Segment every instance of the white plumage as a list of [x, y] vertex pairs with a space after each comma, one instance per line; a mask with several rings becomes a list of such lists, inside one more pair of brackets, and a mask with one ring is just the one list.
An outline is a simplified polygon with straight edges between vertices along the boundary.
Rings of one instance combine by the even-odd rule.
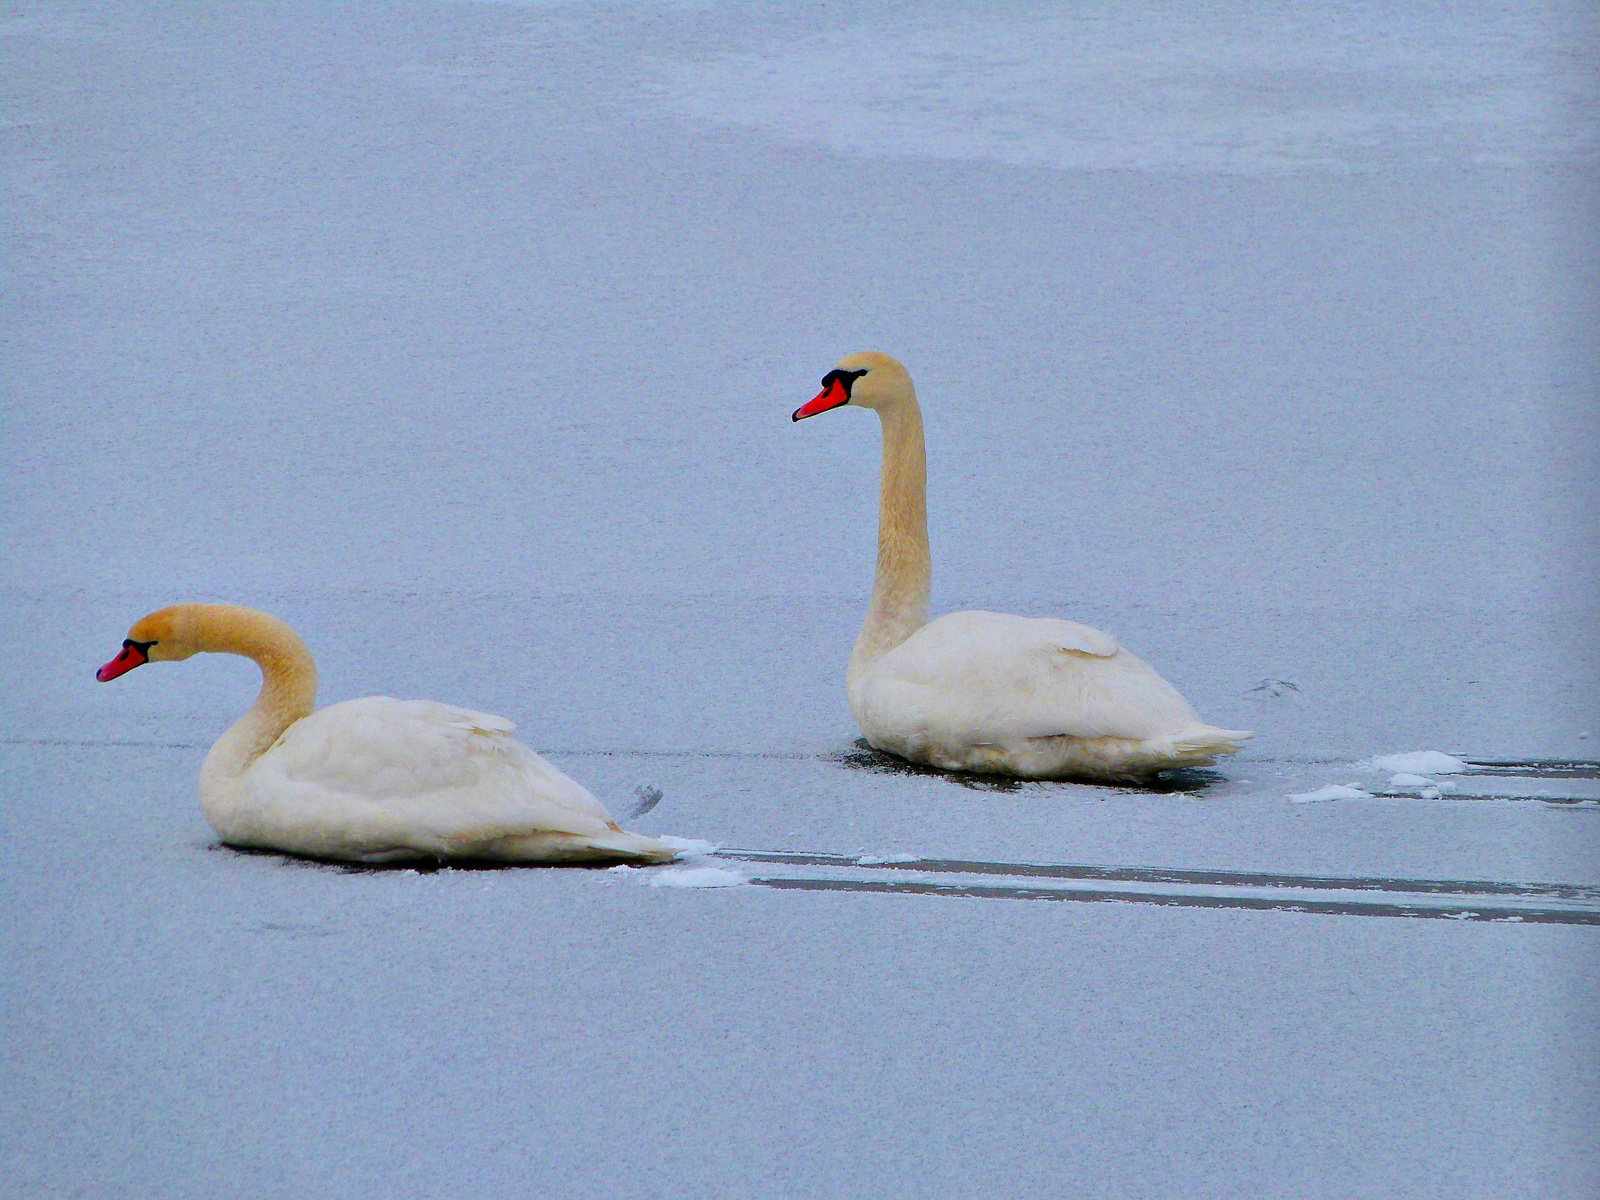
[[317, 677], [308, 649], [288, 625], [262, 612], [226, 605], [179, 605], [153, 613], [135, 625], [121, 655], [99, 672], [107, 680], [147, 661], [176, 660], [204, 651], [241, 654], [259, 663], [264, 683], [256, 705], [214, 744], [200, 772], [200, 799], [208, 821], [227, 844], [367, 863], [425, 859], [482, 859], [524, 862], [603, 860], [668, 861], [677, 851], [658, 840], [622, 830], [592, 793], [510, 736], [515, 725], [501, 717], [429, 701], [368, 697], [314, 711]]
[[869, 743], [908, 759], [950, 769], [1044, 777], [1077, 774], [1113, 778], [1136, 778], [1169, 766], [1210, 764], [1215, 754], [1235, 752], [1238, 741], [1251, 735], [1208, 727], [1178, 691], [1106, 633], [1074, 622], [977, 611], [947, 614], [924, 625], [862, 673], [851, 690], [852, 706]]
[[886, 355], [868, 352], [849, 356], [825, 377], [823, 393], [794, 413], [797, 421], [846, 404], [875, 409], [883, 423], [883, 457], [877, 570], [869, 609], [847, 671], [847, 691], [853, 712], [870, 745], [913, 761], [944, 768], [1039, 778], [1078, 776], [1138, 781], [1166, 768], [1208, 765], [1253, 734], [1209, 726], [1171, 685], [1106, 633], [1069, 621], [966, 610], [927, 620], [932, 575], [926, 523], [926, 468], [922, 420], [911, 380], [903, 365]]
[[673, 856], [658, 841], [619, 830], [602, 804], [588, 790], [510, 736], [515, 726], [504, 718], [429, 701], [369, 697], [331, 705], [295, 722], [224, 791], [202, 798], [207, 818], [229, 844], [272, 847], [316, 856], [377, 862], [417, 857], [558, 861], [606, 857], [664, 859]]

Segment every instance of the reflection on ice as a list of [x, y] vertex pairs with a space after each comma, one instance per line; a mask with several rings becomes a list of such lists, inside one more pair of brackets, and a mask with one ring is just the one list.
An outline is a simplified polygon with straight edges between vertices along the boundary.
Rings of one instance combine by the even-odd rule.
[[1144, 785], [1110, 784], [1098, 781], [1051, 780], [1035, 781], [966, 772], [947, 771], [910, 762], [872, 747], [863, 737], [854, 741], [852, 749], [827, 755], [825, 760], [850, 769], [886, 775], [916, 775], [943, 778], [970, 790], [1005, 793], [1070, 784], [1120, 792], [1193, 793], [1227, 780], [1220, 771], [1195, 768], [1163, 772]]

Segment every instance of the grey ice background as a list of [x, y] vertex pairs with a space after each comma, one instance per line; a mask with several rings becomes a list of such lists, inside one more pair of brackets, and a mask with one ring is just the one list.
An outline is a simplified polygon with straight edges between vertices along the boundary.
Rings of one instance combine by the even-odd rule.
[[[536, 746], [620, 806], [640, 782], [668, 791], [643, 827], [768, 848], [923, 852], [995, 858], [1594, 881], [1595, 817], [1536, 805], [1288, 806], [1284, 792], [1350, 778], [1350, 759], [1422, 746], [1481, 755], [1597, 756], [1596, 17], [1589, 6], [1147, 5], [512, 5], [168, 7], [13, 3], [0, 12], [6, 486], [0, 608], [11, 634], [0, 698], [5, 966], [0, 1190], [20, 1195], [625, 1195], [1588, 1196], [1598, 1191], [1593, 932], [1004, 902], [642, 889], [593, 872], [347, 876], [214, 850], [192, 794], [199, 758], [252, 692], [249, 664], [217, 660], [90, 684], [133, 618], [177, 598], [250, 602], [291, 619], [318, 654], [325, 703], [368, 693], [423, 695], [505, 713]], [[937, 779], [861, 775], [830, 758], [854, 739], [841, 680], [873, 565], [877, 431], [858, 413], [792, 427], [786, 416], [841, 354], [869, 346], [896, 352], [915, 373], [929, 426], [936, 604], [1068, 615], [1114, 631], [1219, 723], [1261, 731], [1222, 783], [1193, 799], [1060, 785], [990, 795]]]

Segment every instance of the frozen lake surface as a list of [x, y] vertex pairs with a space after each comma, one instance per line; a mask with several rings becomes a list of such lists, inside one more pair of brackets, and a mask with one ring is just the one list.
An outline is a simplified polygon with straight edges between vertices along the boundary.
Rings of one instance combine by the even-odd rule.
[[[239, 12], [22, 2], [0, 14], [5, 545], [0, 610], [12, 632], [0, 700], [0, 883], [4, 898], [0, 1194], [26, 1196], [1327, 1196], [1578, 1197], [1600, 1192], [1591, 1116], [1600, 1097], [1600, 701], [1595, 14], [1584, 6], [1129, 6], [569, 5], [275, 6]], [[288, 618], [317, 654], [325, 703], [382, 692], [493, 710], [619, 812], [642, 785], [666, 793], [639, 828], [713, 840], [724, 853], [663, 871], [348, 871], [218, 848], [193, 785], [204, 750], [254, 695], [250, 664], [213, 658], [91, 682], [138, 615], [182, 599], [246, 602]], [[1157, 792], [1051, 783], [1006, 787], [906, 770], [856, 746], [842, 681], [874, 563], [878, 430], [858, 413], [792, 426], [787, 416], [843, 353], [874, 346], [909, 364], [927, 417], [935, 604], [1071, 617], [1112, 631], [1220, 725], [1259, 731], [1244, 755]], [[1435, 797], [1362, 759], [1426, 748], [1470, 760]], [[1341, 785], [1367, 798], [1290, 802]]]

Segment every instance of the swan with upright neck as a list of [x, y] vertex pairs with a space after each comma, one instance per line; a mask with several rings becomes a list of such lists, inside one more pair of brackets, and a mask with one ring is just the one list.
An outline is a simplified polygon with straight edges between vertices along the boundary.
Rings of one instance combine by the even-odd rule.
[[853, 714], [871, 746], [911, 761], [945, 769], [1033, 778], [1081, 777], [1142, 783], [1164, 769], [1212, 765], [1216, 755], [1235, 753], [1252, 733], [1210, 727], [1172, 686], [1108, 634], [1074, 622], [977, 611], [954, 612], [930, 621], [931, 560], [927, 532], [925, 441], [921, 414], [911, 377], [903, 365], [884, 353], [852, 353], [823, 377], [821, 393], [793, 413], [794, 422], [846, 405], [873, 409], [882, 421], [883, 450], [876, 573], [868, 611], [847, 668], [846, 689]]
[[678, 852], [656, 839], [622, 830], [592, 793], [509, 736], [514, 726], [504, 718], [432, 702], [369, 697], [315, 709], [318, 677], [309, 649], [288, 624], [266, 613], [232, 605], [180, 604], [147, 615], [132, 627], [120, 653], [96, 673], [105, 683], [147, 662], [178, 661], [205, 651], [252, 658], [262, 670], [263, 684], [255, 705], [214, 744], [200, 771], [199, 792], [204, 815], [225, 844], [361, 863], [458, 859], [543, 863], [586, 861], [668, 861]]

